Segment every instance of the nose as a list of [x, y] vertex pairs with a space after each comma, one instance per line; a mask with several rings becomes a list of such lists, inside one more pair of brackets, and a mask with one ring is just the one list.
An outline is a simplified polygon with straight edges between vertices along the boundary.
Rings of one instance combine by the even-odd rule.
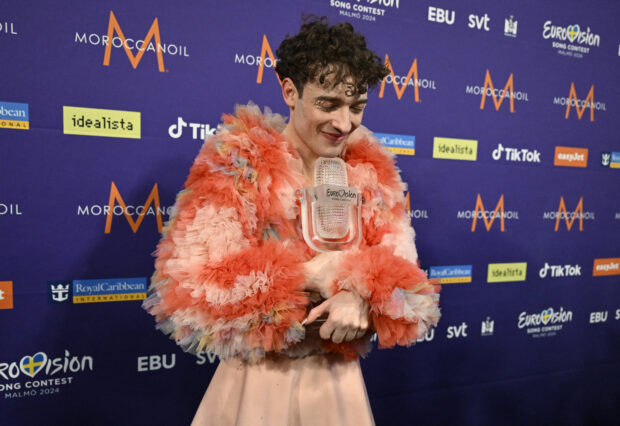
[[349, 108], [340, 108], [334, 112], [331, 123], [334, 128], [343, 134], [347, 134], [351, 132], [352, 128], [352, 123], [351, 112]]

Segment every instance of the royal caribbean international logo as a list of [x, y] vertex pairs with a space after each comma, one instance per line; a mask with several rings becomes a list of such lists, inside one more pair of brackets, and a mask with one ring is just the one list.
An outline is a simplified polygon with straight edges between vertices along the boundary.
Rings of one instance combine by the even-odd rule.
[[0, 129], [14, 129], [29, 130], [29, 106], [25, 103], [8, 102], [0, 101]]
[[601, 166], [608, 168], [611, 168], [620, 169], [620, 152], [603, 152], [601, 155]]
[[73, 303], [87, 303], [110, 302], [131, 301], [142, 300], [146, 298], [147, 286], [147, 279], [141, 278], [93, 279], [87, 280], [73, 280]]
[[126, 37], [113, 11], [110, 11], [108, 23], [107, 33], [104, 34], [98, 33], [75, 32], [75, 43], [97, 46], [105, 46], [103, 65], [108, 67], [111, 61], [112, 49], [123, 49], [126, 54], [133, 69], [137, 68], [146, 52], [151, 52], [156, 55], [157, 63], [157, 68], [159, 72], [168, 72], [164, 65], [164, 55], [171, 56], [189, 57], [187, 45], [178, 43], [162, 42], [159, 25], [159, 19], [155, 17], [145, 36], [141, 39], [137, 39], [130, 37]]
[[528, 313], [525, 311], [520, 314], [518, 318], [518, 328], [526, 331], [527, 334], [535, 338], [544, 337], [550, 337], [555, 335], [562, 330], [564, 325], [572, 321], [573, 316], [572, 311], [564, 310], [563, 306], [558, 310], [554, 310], [554, 308], [550, 307], [542, 310], [540, 313]]
[[578, 24], [566, 25], [554, 25], [551, 20], [547, 20], [543, 25], [542, 37], [546, 40], [551, 40], [552, 48], [556, 49], [558, 54], [571, 57], [579, 58], [583, 58], [584, 55], [589, 54], [592, 48], [599, 47], [600, 43], [600, 35], [593, 33], [588, 25], [585, 29]]
[[73, 287], [72, 285], [72, 281], [48, 281], [48, 291], [49, 301], [55, 304], [57, 303], [72, 302], [72, 291]]
[[429, 278], [434, 278], [439, 279], [441, 284], [464, 283], [470, 283], [472, 280], [472, 265], [451, 265], [449, 266], [430, 266], [428, 274]]
[[415, 156], [415, 136], [411, 135], [390, 134], [382, 133], [376, 133], [374, 134], [382, 145], [388, 148], [392, 152], [399, 155], [404, 155]]
[[16, 399], [26, 397], [34, 397], [59, 393], [74, 382], [77, 374], [93, 371], [93, 357], [88, 355], [81, 356], [71, 355], [70, 350], [64, 350], [64, 356], [49, 357], [46, 352], [41, 351], [23, 356], [19, 359], [14, 361], [0, 361], [0, 391], [4, 394], [2, 399]]

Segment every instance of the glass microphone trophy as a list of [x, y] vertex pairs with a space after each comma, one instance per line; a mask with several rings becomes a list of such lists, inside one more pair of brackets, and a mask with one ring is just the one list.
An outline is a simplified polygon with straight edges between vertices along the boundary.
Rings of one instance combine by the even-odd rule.
[[337, 251], [358, 247], [362, 237], [361, 216], [361, 195], [355, 187], [349, 187], [346, 170], [346, 166], [343, 160], [337, 157], [331, 158], [320, 157], [316, 160], [314, 170], [314, 187], [305, 187], [298, 192], [301, 208], [301, 214], [303, 237], [309, 247], [318, 252]]

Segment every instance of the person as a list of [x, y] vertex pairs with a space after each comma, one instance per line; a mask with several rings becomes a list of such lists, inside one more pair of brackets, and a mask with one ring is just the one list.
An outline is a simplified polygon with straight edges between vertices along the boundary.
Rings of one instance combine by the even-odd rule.
[[[192, 166], [183, 191], [176, 197], [175, 212], [166, 225], [156, 252], [155, 271], [144, 307], [157, 318], [157, 326], [187, 351], [216, 353], [221, 360], [194, 418], [194, 425], [369, 425], [374, 423], [358, 359], [371, 349], [370, 339], [376, 332], [379, 346], [411, 345], [439, 321], [438, 285], [429, 281], [417, 264], [414, 233], [404, 207], [404, 186], [392, 156], [361, 123], [370, 90], [388, 74], [379, 57], [367, 48], [365, 38], [348, 23], [329, 25], [325, 17], [307, 20], [297, 35], [285, 39], [278, 49], [276, 70], [281, 82], [282, 96], [290, 112], [288, 121], [266, 108], [263, 114], [256, 105], [237, 106], [235, 114], [225, 114], [219, 133], [207, 139]], [[314, 185], [314, 164], [318, 157], [341, 157], [346, 163], [348, 182], [362, 194], [362, 240], [358, 248], [316, 253], [303, 240], [297, 191]]]

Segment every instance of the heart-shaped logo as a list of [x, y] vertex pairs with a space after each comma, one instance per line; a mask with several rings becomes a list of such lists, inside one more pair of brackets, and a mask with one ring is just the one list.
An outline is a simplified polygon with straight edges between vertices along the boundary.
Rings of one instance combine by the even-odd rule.
[[541, 318], [544, 325], [548, 324], [553, 314], [553, 307], [552, 309], [551, 307], [547, 309], [542, 311], [541, 314]]
[[567, 28], [568, 32], [568, 36], [569, 40], [571, 43], [576, 39], [579, 34], [580, 30], [580, 28], [578, 24], [574, 24], [576, 25], [568, 26]]
[[20, 370], [25, 374], [33, 378], [37, 373], [43, 369], [48, 359], [46, 354], [42, 352], [38, 352], [33, 357], [28, 355], [23, 357], [20, 361]]

